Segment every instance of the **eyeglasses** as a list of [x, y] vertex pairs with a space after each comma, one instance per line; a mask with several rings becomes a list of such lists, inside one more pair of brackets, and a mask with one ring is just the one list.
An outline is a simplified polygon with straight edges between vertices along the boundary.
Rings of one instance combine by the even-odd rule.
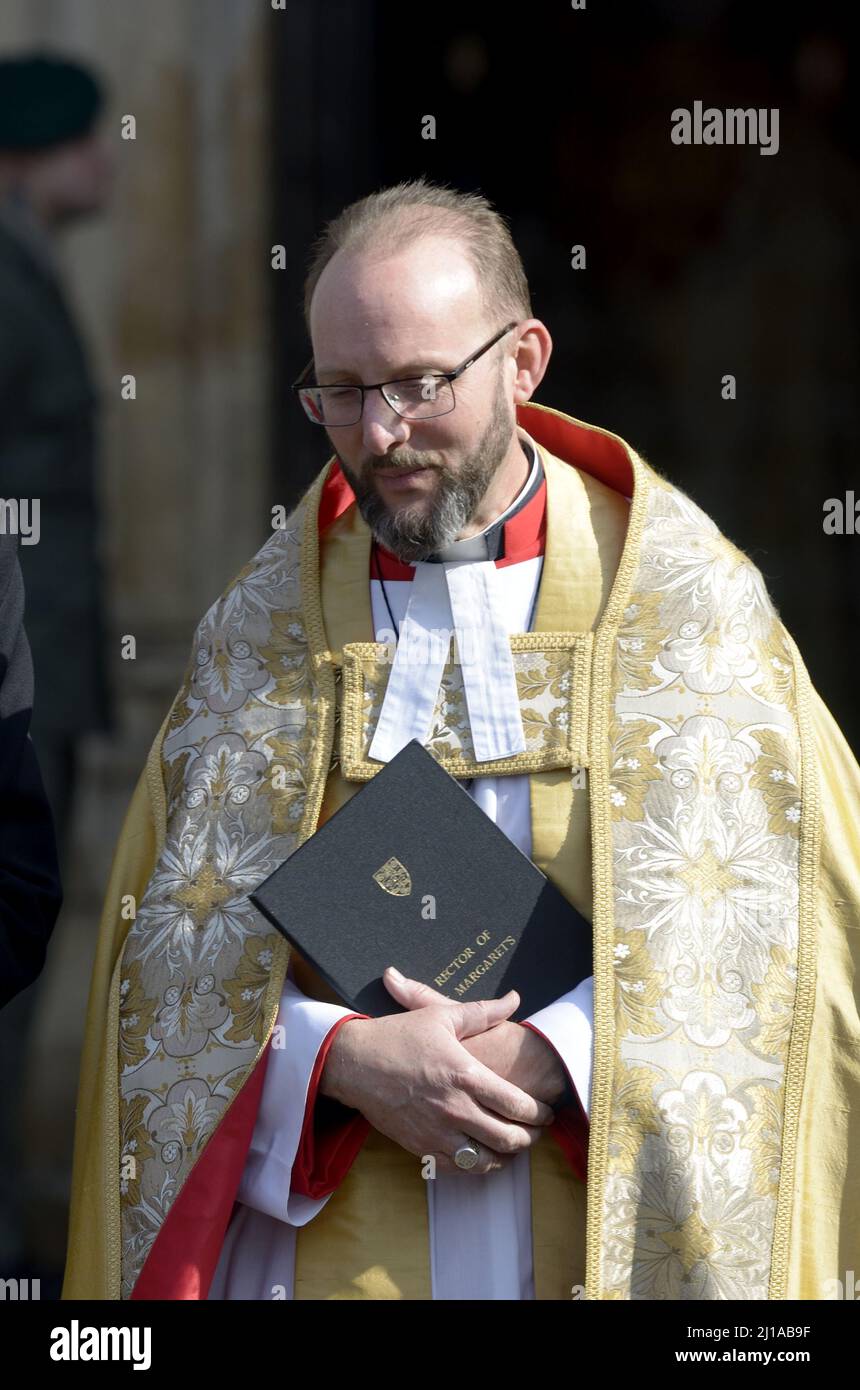
[[331, 428], [345, 427], [358, 423], [362, 415], [365, 393], [378, 389], [389, 406], [399, 415], [410, 420], [434, 418], [452, 412], [456, 404], [452, 383], [476, 361], [517, 325], [517, 321], [511, 321], [488, 342], [472, 354], [453, 371], [428, 373], [420, 377], [407, 378], [368, 385], [335, 384], [322, 385], [304, 380], [313, 367], [313, 357], [291, 388], [296, 392], [308, 418], [315, 423]]

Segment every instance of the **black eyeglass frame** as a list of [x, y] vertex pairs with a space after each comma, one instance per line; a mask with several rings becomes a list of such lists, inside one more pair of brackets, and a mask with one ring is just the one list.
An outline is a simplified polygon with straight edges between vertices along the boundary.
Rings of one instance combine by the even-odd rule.
[[[449, 372], [432, 371], [416, 377], [400, 377], [373, 384], [362, 385], [350, 382], [334, 382], [322, 384], [304, 379], [314, 365], [313, 356], [290, 389], [297, 393], [304, 389], [325, 389], [329, 387], [349, 388], [361, 391], [361, 407], [359, 415], [353, 425], [359, 423], [363, 414], [365, 393], [377, 389], [381, 391], [386, 402], [395, 413], [401, 414], [385, 393], [385, 387], [408, 381], [424, 382], [430, 379], [443, 379], [450, 385], [454, 404], [449, 411], [440, 412], [438, 416], [413, 417], [417, 419], [432, 419], [451, 412], [457, 405], [452, 383], [517, 325], [519, 320], [510, 322], [488, 342], [470, 355], [455, 369]], [[327, 425], [327, 428], [348, 428], [352, 425]], [[325, 426], [325, 421], [312, 419], [313, 423]], [[303, 407], [303, 412], [308, 418], [312, 418]]]

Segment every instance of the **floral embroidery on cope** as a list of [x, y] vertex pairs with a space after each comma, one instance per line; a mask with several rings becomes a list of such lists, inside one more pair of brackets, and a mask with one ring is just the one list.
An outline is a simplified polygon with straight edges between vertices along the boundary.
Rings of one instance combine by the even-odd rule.
[[790, 652], [758, 571], [683, 493], [664, 485], [651, 486], [632, 592], [615, 638], [610, 716], [609, 813], [615, 953], [615, 1057], [601, 1228], [601, 1297], [629, 1299], [766, 1299], [768, 1295], [782, 1139], [785, 1073], [795, 991], [798, 936], [799, 743]]

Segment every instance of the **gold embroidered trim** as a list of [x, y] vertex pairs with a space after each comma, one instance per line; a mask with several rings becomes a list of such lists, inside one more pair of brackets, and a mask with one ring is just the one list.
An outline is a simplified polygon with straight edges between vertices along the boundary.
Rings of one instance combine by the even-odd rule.
[[801, 809], [799, 865], [799, 908], [796, 988], [793, 1021], [786, 1066], [782, 1156], [774, 1226], [769, 1300], [785, 1300], [787, 1296], [792, 1208], [796, 1168], [801, 1104], [814, 1011], [816, 975], [817, 927], [815, 912], [821, 837], [821, 794], [818, 776], [811, 711], [811, 687], [808, 674], [793, 638], [783, 627], [782, 633], [791, 656], [794, 671], [801, 750]]
[[594, 997], [593, 1002], [594, 1045], [588, 1155], [585, 1299], [603, 1298], [601, 1262], [604, 1191], [608, 1169], [608, 1142], [615, 1057], [614, 911], [612, 881], [612, 849], [608, 758], [612, 687], [617, 630], [637, 572], [651, 486], [648, 476], [636, 455], [628, 448], [634, 469], [634, 487], [627, 534], [619, 566], [605, 610], [595, 634], [589, 737], [591, 768], [588, 780], [592, 844]]
[[[592, 644], [592, 633], [536, 632], [512, 634], [509, 640], [516, 672], [527, 742], [532, 745], [519, 754], [479, 763], [472, 755], [471, 736], [459, 663], [447, 660], [433, 717], [433, 731], [424, 746], [453, 777], [513, 775], [588, 765], [587, 725]], [[380, 642], [352, 642], [343, 646], [343, 693], [340, 720], [340, 764], [346, 780], [369, 781], [384, 764], [367, 756], [391, 671], [392, 647]], [[525, 658], [546, 656], [543, 666], [530, 667]]]

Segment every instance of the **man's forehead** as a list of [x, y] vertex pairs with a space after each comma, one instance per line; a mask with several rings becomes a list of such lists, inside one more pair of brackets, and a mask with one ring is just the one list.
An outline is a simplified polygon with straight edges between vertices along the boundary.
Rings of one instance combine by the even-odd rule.
[[356, 313], [325, 323], [314, 324], [313, 353], [317, 373], [357, 372], [369, 379], [383, 379], [388, 372], [403, 373], [431, 368], [448, 371], [474, 350], [485, 331], [485, 323], [480, 313], [464, 316], [453, 313], [407, 316], [399, 307], [396, 312]]
[[459, 247], [449, 239], [428, 238], [389, 255], [338, 252], [324, 269], [315, 290], [311, 308], [311, 323], [314, 339], [335, 330], [359, 333], [377, 330], [404, 337], [411, 331], [421, 334], [436, 332], [455, 316], [480, 315], [482, 298], [474, 267]]

